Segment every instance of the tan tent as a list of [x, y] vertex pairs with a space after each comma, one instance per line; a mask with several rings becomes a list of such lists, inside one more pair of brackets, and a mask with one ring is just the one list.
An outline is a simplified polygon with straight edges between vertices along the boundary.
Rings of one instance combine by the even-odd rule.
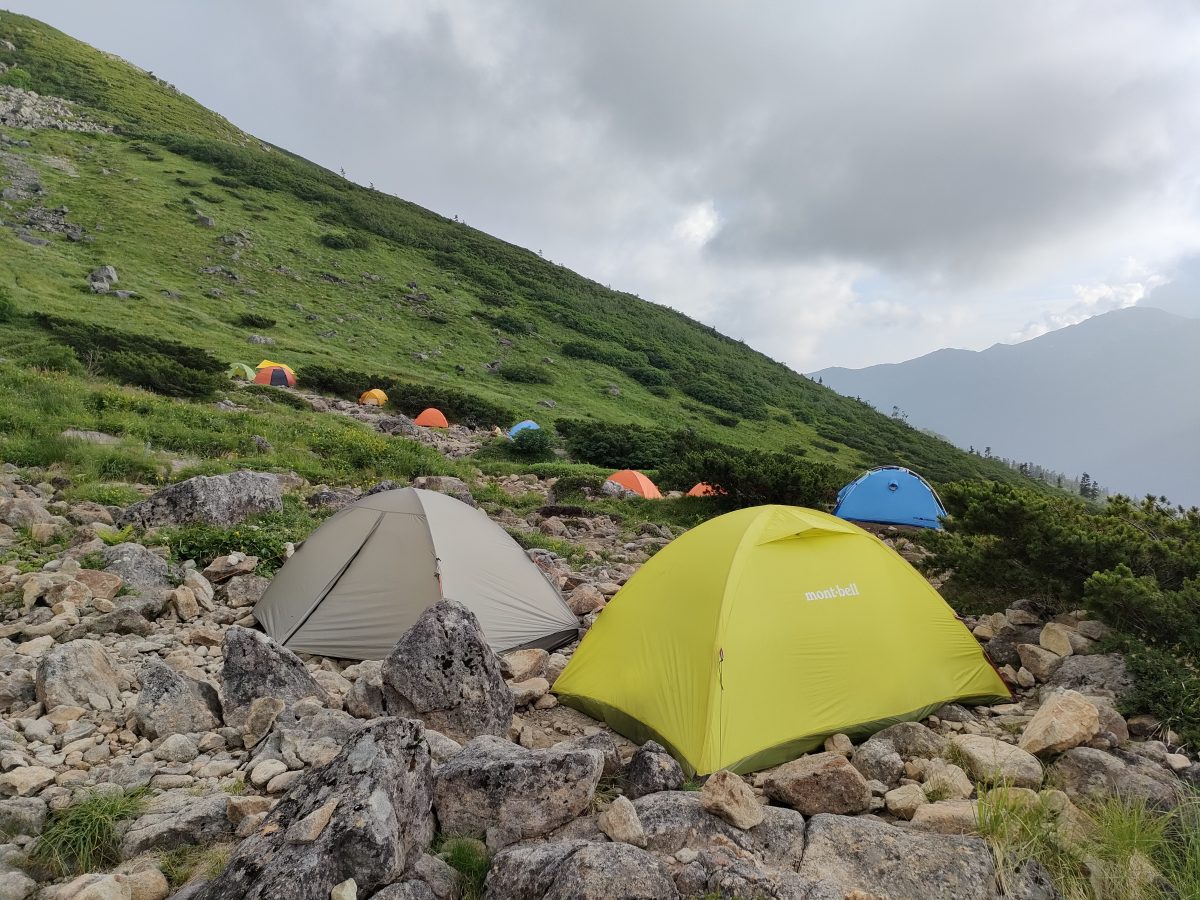
[[498, 652], [525, 647], [552, 649], [577, 638], [578, 621], [559, 593], [513, 539], [483, 513], [458, 500], [433, 491], [407, 488], [367, 496], [331, 517], [307, 539], [278, 573], [253, 613], [268, 634], [294, 651], [351, 659], [382, 659], [425, 609], [443, 598], [455, 599], [474, 611], [492, 648]]

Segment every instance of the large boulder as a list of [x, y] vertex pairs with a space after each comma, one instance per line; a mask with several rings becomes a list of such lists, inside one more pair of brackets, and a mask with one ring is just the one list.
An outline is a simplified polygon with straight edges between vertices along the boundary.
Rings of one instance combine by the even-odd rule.
[[632, 799], [656, 792], [680, 790], [685, 780], [683, 770], [679, 764], [663, 746], [653, 741], [647, 741], [633, 754], [625, 774], [625, 794]]
[[763, 865], [784, 868], [796, 868], [803, 854], [805, 843], [805, 824], [803, 816], [792, 809], [768, 806], [762, 808], [763, 820], [759, 825], [746, 829], [739, 828], [705, 809], [699, 792], [674, 791], [650, 794], [633, 802], [646, 837], [648, 850], [669, 856], [685, 849], [698, 850], [719, 850], [732, 847], [739, 856], [751, 857]]
[[603, 770], [603, 755], [597, 750], [529, 750], [490, 734], [473, 739], [438, 769], [435, 784], [435, 804], [441, 829], [450, 833], [487, 835], [489, 845], [496, 847], [543, 835], [584, 813], [588, 809]]
[[1076, 747], [1063, 752], [1050, 769], [1055, 782], [1072, 800], [1102, 800], [1115, 794], [1142, 801], [1159, 808], [1172, 808], [1178, 800], [1177, 783], [1164, 769], [1153, 764], [1128, 765], [1117, 757], [1098, 749], [1087, 747]]
[[31, 526], [37, 524], [49, 523], [53, 521], [53, 516], [47, 511], [43, 505], [34, 500], [27, 498], [0, 499], [0, 522], [14, 528]]
[[1074, 690], [1086, 695], [1103, 695], [1119, 698], [1130, 690], [1133, 684], [1122, 655], [1113, 653], [1072, 656], [1066, 658], [1046, 680], [1046, 690]]
[[870, 808], [871, 790], [862, 774], [840, 753], [824, 752], [801, 757], [778, 767], [767, 777], [764, 787], [767, 796], [773, 800], [787, 805], [807, 816], [824, 812], [841, 814], [862, 812]]
[[308, 766], [321, 765], [332, 760], [364, 725], [362, 721], [340, 710], [323, 708], [310, 699], [296, 704], [265, 729], [271, 733], [254, 749], [255, 764], [271, 759], [282, 761], [288, 769], [295, 770]]
[[151, 739], [172, 734], [195, 733], [213, 730], [221, 725], [221, 706], [216, 689], [206, 682], [201, 682], [180, 674], [153, 656], [144, 665], [139, 675], [141, 688], [133, 715], [140, 732]]
[[666, 866], [654, 855], [625, 843], [590, 843], [583, 841], [563, 841], [550, 843], [518, 845], [505, 850], [495, 857], [487, 877], [487, 900], [606, 900], [617, 897], [633, 900], [673, 900], [680, 896]]
[[322, 703], [328, 703], [328, 696], [307, 670], [296, 655], [263, 633], [234, 625], [227, 631], [224, 643], [224, 660], [220, 696], [225, 724], [240, 728], [245, 725], [253, 701], [258, 698], [275, 697], [290, 705], [306, 697], [315, 697]]
[[170, 587], [169, 572], [166, 560], [140, 544], [132, 542], [127, 542], [104, 548], [101, 552], [105, 563], [105, 571], [110, 574], [119, 576], [128, 590], [141, 594], [164, 591]]
[[986, 900], [999, 897], [993, 856], [986, 843], [978, 838], [937, 834], [897, 828], [872, 818], [817, 815], [808, 823], [807, 844], [799, 872], [812, 884], [808, 897], [812, 900], [840, 900], [851, 896], [958, 900], [965, 897]]
[[35, 684], [36, 696], [48, 712], [59, 706], [76, 706], [102, 710], [120, 709], [121, 704], [120, 693], [123, 685], [127, 684], [128, 676], [118, 669], [101, 644], [92, 640], [80, 639], [56, 646], [43, 656], [38, 666]]
[[966, 734], [953, 736], [952, 741], [967, 773], [978, 781], [1035, 789], [1041, 786], [1043, 775], [1041, 763], [1033, 755], [1022, 749], [987, 736]]
[[459, 742], [481, 735], [507, 735], [514, 711], [514, 698], [503, 677], [498, 659], [489, 647], [476, 617], [465, 605], [452, 600], [443, 600], [424, 611], [412, 628], [402, 636], [384, 662], [381, 673], [384, 704], [388, 714], [420, 719], [428, 726]]
[[260, 826], [236, 848], [225, 869], [197, 895], [197, 900], [263, 900], [286, 897], [290, 900], [328, 900], [333, 887], [353, 877], [360, 891], [366, 896], [399, 880], [403, 872], [416, 862], [435, 834], [432, 810], [432, 766], [419, 722], [386, 717], [358, 731], [333, 761], [304, 775], [267, 816]]
[[247, 471], [240, 471], [225, 475], [198, 476], [162, 489], [146, 499], [127, 507], [119, 516], [119, 523], [148, 527], [194, 523], [204, 523], [225, 526], [236, 524], [253, 515], [282, 510], [282, 500], [279, 480], [272, 474]]
[[1019, 741], [1020, 748], [1036, 755], [1059, 753], [1085, 743], [1093, 738], [1101, 730], [1098, 708], [1076, 691], [1064, 691], [1048, 696], [1025, 728]]
[[226, 813], [228, 795], [221, 793], [198, 797], [184, 790], [173, 790], [158, 795], [151, 800], [144, 814], [132, 823], [122, 839], [120, 850], [123, 859], [131, 859], [152, 850], [165, 851], [191, 846], [203, 846], [232, 839], [232, 826]]

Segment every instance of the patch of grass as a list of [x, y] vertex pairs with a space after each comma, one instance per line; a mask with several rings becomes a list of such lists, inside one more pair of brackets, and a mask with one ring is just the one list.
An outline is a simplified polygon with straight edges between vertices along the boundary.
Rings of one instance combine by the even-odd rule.
[[93, 482], [71, 487], [64, 491], [64, 498], [69, 501], [76, 502], [93, 502], [105, 506], [125, 507], [142, 499], [142, 494], [130, 485], [124, 484], [112, 484], [100, 482]]
[[259, 558], [258, 574], [271, 575], [284, 563], [287, 543], [299, 544], [320, 524], [324, 516], [309, 510], [301, 500], [294, 496], [286, 496], [283, 511], [257, 516], [230, 527], [197, 523], [163, 530], [162, 536], [176, 562], [192, 559], [203, 567], [216, 558], [235, 551]]
[[480, 900], [484, 897], [486, 877], [491, 863], [491, 859], [486, 847], [479, 839], [470, 837], [440, 835], [434, 840], [433, 852], [459, 873], [462, 900]]
[[220, 874], [227, 864], [231, 851], [229, 846], [200, 847], [196, 846], [185, 846], [165, 852], [159, 857], [158, 864], [172, 889], [177, 889], [198, 876], [204, 880], [210, 880]]
[[966, 752], [956, 743], [952, 740], [946, 742], [942, 755], [946, 762], [957, 766], [965, 771], [969, 771], [969, 758]]
[[115, 546], [130, 541], [134, 535], [135, 527], [131, 524], [111, 532], [105, 531], [98, 532], [98, 536], [107, 546]]
[[935, 788], [929, 788], [925, 789], [926, 800], [931, 803], [942, 801], [950, 798], [950, 790], [946, 787], [939, 787]]
[[704, 785], [704, 780], [696, 777], [694, 777], [685, 781], [682, 787], [682, 790], [692, 792], [698, 792], [702, 790]]
[[29, 862], [32, 868], [62, 877], [106, 869], [119, 861], [119, 824], [138, 815], [144, 810], [149, 793], [145, 787], [111, 792], [89, 794], [62, 810], [53, 813], [48, 824], [29, 852]]
[[581, 546], [536, 532], [529, 532], [513, 528], [505, 529], [519, 545], [526, 549], [541, 549], [548, 550], [568, 560], [573, 564], [580, 564], [586, 558], [586, 551]]
[[245, 781], [243, 777], [238, 777], [224, 786], [223, 791], [228, 794], [233, 795], [244, 795], [248, 789]]
[[591, 808], [591, 813], [599, 813], [609, 806], [616, 798], [624, 793], [625, 785], [625, 779], [623, 774], [619, 773], [615, 775], [602, 775], [598, 783], [592, 799]]
[[93, 551], [79, 558], [78, 562], [82, 569], [102, 570], [107, 567], [107, 562], [103, 554], [98, 551]]

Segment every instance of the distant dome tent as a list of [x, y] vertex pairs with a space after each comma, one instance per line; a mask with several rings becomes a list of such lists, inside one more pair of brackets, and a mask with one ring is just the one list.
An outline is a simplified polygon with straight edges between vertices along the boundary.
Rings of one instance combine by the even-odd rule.
[[614, 473], [606, 479], [606, 483], [615, 485], [622, 489], [649, 499], [661, 499], [662, 495], [659, 489], [648, 477], [641, 473], [633, 470], [622, 470]]
[[687, 496], [694, 497], [701, 497], [716, 496], [722, 493], [719, 489], [705, 482], [700, 482], [695, 485], [687, 492]]
[[533, 647], [552, 650], [577, 638], [579, 623], [555, 587], [512, 538], [481, 511], [442, 493], [407, 487], [366, 496], [332, 516], [314, 531], [280, 570], [253, 611], [266, 633], [294, 651], [351, 659], [383, 659], [425, 609], [444, 598], [455, 599], [474, 611], [494, 652]]
[[527, 430], [540, 430], [540, 426], [535, 422], [531, 420], [524, 420], [508, 430], [507, 435], [509, 439], [514, 439], [520, 432]]
[[374, 388], [361, 393], [358, 401], [361, 405], [382, 406], [388, 402], [388, 396], [382, 389]]
[[438, 409], [431, 407], [421, 412], [414, 420], [414, 424], [424, 427], [449, 428], [449, 423], [445, 415]]
[[244, 363], [232, 363], [227, 372], [230, 378], [241, 379], [249, 382], [254, 380], [256, 375], [255, 369]]
[[941, 529], [940, 518], [946, 516], [946, 511], [936, 492], [921, 476], [905, 468], [893, 466], [872, 469], [841, 489], [833, 515], [847, 520], [879, 524], [899, 525], [935, 529]]
[[256, 374], [253, 379], [255, 383], [283, 387], [296, 387], [296, 375], [289, 366], [264, 359], [258, 366]]
[[667, 747], [688, 771], [704, 775], [725, 768], [743, 774], [777, 765], [818, 747], [833, 733], [862, 737], [898, 722], [920, 720], [947, 702], [988, 703], [1010, 700], [1010, 693], [971, 633], [924, 578], [881, 540], [850, 523], [821, 512], [795, 507], [773, 505], [743, 509], [705, 521], [661, 549], [632, 576], [590, 628], [552, 688], [561, 702], [601, 720], [638, 744], [652, 738]]

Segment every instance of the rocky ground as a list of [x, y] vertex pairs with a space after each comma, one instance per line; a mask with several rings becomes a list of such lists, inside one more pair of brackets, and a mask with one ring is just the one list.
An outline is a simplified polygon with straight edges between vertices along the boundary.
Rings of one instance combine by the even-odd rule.
[[[1013, 702], [993, 707], [946, 706], [924, 722], [895, 725], [857, 745], [837, 734], [818, 752], [746, 778], [719, 772], [700, 787], [655, 743], [637, 747], [586, 716], [558, 705], [548, 689], [575, 647], [493, 656], [468, 610], [448, 600], [432, 608], [382, 663], [295, 656], [256, 630], [251, 608], [268, 585], [254, 557], [224, 556], [205, 567], [170, 561], [160, 528], [193, 520], [229, 525], [280, 506], [284, 492], [300, 492], [311, 505], [345, 506], [359, 491], [250, 472], [191, 479], [124, 509], [62, 499], [70, 481], [59, 473], [3, 467], [0, 477], [0, 547], [38, 545], [40, 567], [0, 565], [0, 832], [0, 899], [97, 900], [104, 898], [455, 898], [465, 889], [458, 873], [436, 852], [439, 835], [473, 835], [493, 854], [487, 898], [764, 897], [814, 900], [1056, 896], [1036, 863], [1000, 875], [990, 846], [976, 834], [979, 805], [990, 789], [1053, 809], [1063, 830], [1079, 827], [1087, 801], [1117, 791], [1169, 808], [1200, 771], [1174, 735], [1144, 715], [1124, 719], [1115, 709], [1129, 682], [1120, 656], [1094, 652], [1105, 627], [1078, 614], [1045, 621], [1031, 603], [969, 623], [1015, 692]], [[529, 475], [489, 479], [513, 497], [536, 493], [545, 502], [533, 513], [493, 512], [500, 523], [582, 544], [590, 560], [577, 568], [547, 550], [532, 550], [531, 558], [558, 583], [585, 630], [632, 572], [674, 533], [650, 522], [634, 529], [586, 509], [553, 505], [552, 484]], [[23, 861], [53, 814], [92, 794], [141, 788], [150, 792], [144, 809], [120, 826], [119, 865], [110, 871], [58, 878]], [[204, 882], [205, 871], [171, 895], [165, 859], [183, 848], [202, 848], [229, 858], [221, 874]], [[391, 433], [410, 434], [403, 418], [311, 397]], [[483, 436], [454, 429], [430, 440], [450, 456], [465, 455]], [[470, 486], [456, 478], [428, 478], [420, 484], [473, 503]], [[894, 534], [885, 536], [910, 560], [922, 551]]]

